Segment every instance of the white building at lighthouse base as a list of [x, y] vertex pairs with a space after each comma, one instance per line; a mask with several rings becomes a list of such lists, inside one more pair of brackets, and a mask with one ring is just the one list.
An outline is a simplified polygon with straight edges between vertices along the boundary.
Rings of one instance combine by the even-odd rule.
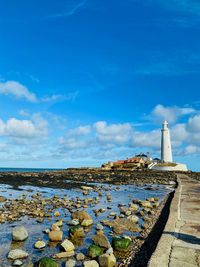
[[186, 171], [188, 170], [186, 164], [178, 163], [173, 162], [172, 164], [159, 163], [155, 165], [152, 169], [154, 170], [165, 171]]

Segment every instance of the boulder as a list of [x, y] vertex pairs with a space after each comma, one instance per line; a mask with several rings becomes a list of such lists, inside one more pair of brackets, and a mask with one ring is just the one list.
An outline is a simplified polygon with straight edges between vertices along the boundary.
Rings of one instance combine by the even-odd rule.
[[15, 241], [23, 241], [27, 239], [28, 237], [28, 233], [25, 227], [23, 226], [17, 226], [13, 228], [12, 233], [12, 240]]
[[26, 251], [19, 249], [13, 249], [15, 250], [11, 250], [8, 255], [8, 259], [14, 260], [17, 259], [22, 259], [28, 257], [28, 253]]
[[48, 235], [48, 236], [50, 240], [51, 241], [55, 242], [56, 241], [62, 241], [63, 233], [62, 231], [50, 231]]
[[85, 219], [91, 220], [92, 219], [90, 215], [84, 210], [76, 212], [74, 212], [72, 213], [71, 218], [73, 219], [77, 219], [81, 222]]
[[38, 267], [58, 267], [58, 263], [57, 263], [50, 258], [48, 257], [43, 257], [45, 258], [41, 258], [38, 263]]
[[96, 245], [92, 244], [93, 245], [90, 245], [88, 249], [87, 254], [89, 257], [94, 258], [98, 257], [102, 254], [101, 251], [100, 247]]
[[98, 233], [92, 237], [92, 239], [94, 242], [94, 244], [100, 247], [106, 248], [110, 248], [111, 246], [111, 245], [108, 239], [104, 234], [100, 232], [101, 233], [96, 232]]
[[116, 259], [114, 255], [115, 254], [110, 253], [112, 254], [106, 254], [108, 253], [104, 254], [99, 257], [99, 261], [100, 267], [115, 267], [116, 265]]
[[131, 222], [129, 219], [125, 218], [117, 218], [119, 219], [111, 220], [105, 220], [101, 221], [102, 224], [106, 226], [111, 227], [115, 233], [120, 234], [124, 231], [123, 230], [129, 231], [132, 232], [140, 232], [141, 230], [138, 224]]
[[74, 239], [77, 238], [84, 238], [84, 231], [83, 227], [82, 227], [79, 225], [75, 226], [72, 226], [69, 230], [69, 236]]
[[72, 242], [67, 239], [65, 239], [63, 243], [62, 241], [61, 247], [67, 252], [75, 250], [75, 248]]
[[84, 267], [99, 267], [99, 263], [98, 265], [97, 261], [93, 260], [89, 261], [85, 261], [84, 263]]
[[113, 243], [113, 247], [115, 250], [122, 251], [127, 251], [129, 249], [131, 242], [129, 239], [123, 238], [113, 238], [112, 243]]

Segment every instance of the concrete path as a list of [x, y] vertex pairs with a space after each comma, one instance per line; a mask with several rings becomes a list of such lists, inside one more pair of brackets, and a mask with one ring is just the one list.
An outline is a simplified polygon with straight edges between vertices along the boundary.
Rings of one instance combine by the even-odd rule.
[[183, 174], [178, 174], [178, 187], [176, 191], [170, 207], [170, 212], [168, 220], [163, 233], [158, 244], [156, 249], [151, 258], [148, 264], [149, 267], [189, 267], [200, 266], [200, 182], [194, 180]]

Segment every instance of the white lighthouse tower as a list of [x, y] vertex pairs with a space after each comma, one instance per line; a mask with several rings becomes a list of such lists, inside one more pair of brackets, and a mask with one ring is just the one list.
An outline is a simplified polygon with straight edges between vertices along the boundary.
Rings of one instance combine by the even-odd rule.
[[166, 120], [165, 120], [162, 126], [161, 135], [161, 162], [166, 163], [171, 163], [172, 161], [172, 152], [171, 148], [170, 133], [168, 128], [168, 124]]

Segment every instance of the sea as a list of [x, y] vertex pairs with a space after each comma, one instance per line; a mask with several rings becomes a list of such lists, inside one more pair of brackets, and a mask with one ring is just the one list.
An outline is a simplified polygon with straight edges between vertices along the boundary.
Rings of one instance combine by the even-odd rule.
[[57, 170], [61, 170], [63, 169], [59, 169], [49, 168], [51, 169], [43, 168], [16, 168], [2, 167], [1, 169], [0, 167], [0, 172], [36, 172], [51, 171]]

